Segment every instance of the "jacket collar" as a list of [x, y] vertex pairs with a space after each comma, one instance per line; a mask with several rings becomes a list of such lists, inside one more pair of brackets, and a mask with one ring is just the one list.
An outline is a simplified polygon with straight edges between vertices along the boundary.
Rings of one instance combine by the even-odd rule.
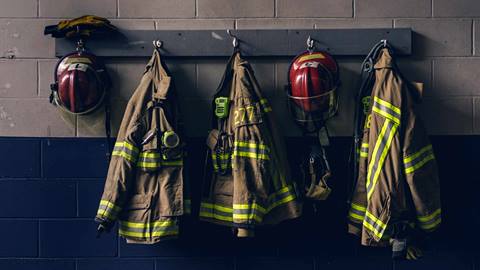
[[392, 68], [394, 65], [393, 59], [388, 49], [387, 48], [383, 48], [381, 52], [379, 57], [375, 65], [374, 66], [375, 69]]

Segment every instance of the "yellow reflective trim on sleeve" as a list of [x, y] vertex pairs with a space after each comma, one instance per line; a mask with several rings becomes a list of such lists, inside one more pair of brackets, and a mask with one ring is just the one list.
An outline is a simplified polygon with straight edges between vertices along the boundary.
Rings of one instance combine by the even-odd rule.
[[110, 202], [106, 200], [101, 200], [100, 203], [100, 205], [106, 206], [111, 209], [112, 209], [117, 212], [118, 212], [122, 209], [121, 208]]
[[428, 162], [435, 159], [434, 155], [432, 154], [430, 154], [430, 155], [424, 158], [424, 159], [417, 163], [413, 166], [406, 168], [405, 171], [408, 174], [413, 172], [417, 170], [422, 167]]
[[360, 157], [368, 157], [368, 152], [360, 152]]
[[365, 216], [361, 216], [355, 213], [351, 212], [349, 212], [349, 217], [350, 217], [354, 219], [359, 221], [363, 221], [364, 217]]
[[372, 220], [378, 225], [384, 229], [386, 229], [387, 225], [381, 221], [381, 220], [377, 218], [372, 214], [370, 212], [366, 211], [366, 216], [367, 216]]
[[366, 211], [366, 207], [364, 207], [360, 205], [353, 203], [351, 203], [351, 208], [355, 209], [361, 212], [365, 212]]
[[441, 214], [441, 208], [440, 208], [436, 210], [432, 213], [428, 215], [424, 216], [417, 216], [417, 219], [422, 222], [427, 222], [434, 219], [435, 218], [439, 215]]
[[122, 151], [113, 151], [112, 154], [112, 156], [117, 156], [122, 157], [126, 159], [131, 162], [135, 162], [137, 160], [134, 157], [127, 153]]
[[363, 222], [363, 226], [369, 230], [377, 236], [377, 237], [382, 238], [383, 234], [377, 231], [372, 225], [368, 223], [364, 220]]
[[132, 151], [137, 152], [139, 151], [137, 147], [130, 143], [126, 141], [121, 141], [123, 142], [116, 142], [114, 146], [117, 147], [124, 147]]
[[401, 109], [388, 102], [375, 96], [374, 99], [374, 101], [384, 106], [401, 115]]
[[440, 219], [439, 217], [435, 222], [428, 224], [420, 224], [420, 228], [421, 228], [425, 230], [431, 230], [436, 228], [442, 221], [441, 217]]
[[422, 148], [418, 151], [410, 155], [405, 157], [404, 159], [404, 163], [408, 163], [412, 161], [414, 159], [418, 157], [424, 153], [428, 151], [429, 151], [433, 150], [432, 145], [428, 145]]

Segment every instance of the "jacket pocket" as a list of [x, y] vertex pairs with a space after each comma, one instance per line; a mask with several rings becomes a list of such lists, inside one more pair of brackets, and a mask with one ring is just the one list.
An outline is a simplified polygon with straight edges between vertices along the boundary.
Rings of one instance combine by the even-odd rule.
[[151, 210], [150, 211], [151, 205], [151, 194], [135, 194], [128, 200], [123, 211], [121, 221], [138, 222], [142, 222], [149, 219]]
[[134, 194], [127, 203], [126, 210], [147, 209], [150, 207], [151, 203], [151, 195], [149, 194]]

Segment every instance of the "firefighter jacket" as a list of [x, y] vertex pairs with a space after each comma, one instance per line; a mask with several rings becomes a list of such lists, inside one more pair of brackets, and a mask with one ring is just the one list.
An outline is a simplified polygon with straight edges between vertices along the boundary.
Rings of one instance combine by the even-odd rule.
[[[159, 53], [155, 51], [147, 66], [139, 85], [129, 101], [119, 130], [117, 139], [112, 154], [105, 186], [96, 217], [96, 221], [105, 227], [110, 228], [116, 220], [119, 220], [119, 235], [125, 238], [128, 243], [140, 243], [151, 244], [167, 238], [176, 237], [179, 233], [179, 218], [189, 211], [189, 200], [184, 199], [185, 186], [184, 181], [183, 150], [183, 141], [178, 142], [179, 117], [173, 85], [170, 77], [162, 65]], [[171, 142], [166, 147], [166, 139]]]
[[[276, 224], [283, 220], [299, 217], [301, 213], [301, 205], [298, 201], [295, 186], [291, 179], [284, 145], [271, 114], [272, 110], [268, 102], [261, 93], [259, 85], [249, 64], [246, 60], [242, 59], [239, 52], [235, 52], [229, 61], [221, 83], [214, 97], [213, 129], [210, 133], [207, 142], [210, 155], [207, 159], [207, 172], [204, 184], [204, 192], [200, 210], [200, 218], [207, 221], [236, 228], [238, 238], [253, 236], [255, 226], [265, 224]], [[217, 105], [218, 98], [228, 98], [228, 107]], [[226, 109], [224, 119], [214, 113], [222, 113], [222, 108]]]
[[402, 77], [396, 67], [388, 49], [383, 49], [374, 65], [375, 79], [368, 107], [359, 154], [359, 176], [356, 183], [349, 213], [349, 232], [360, 236], [362, 245], [373, 246], [385, 246], [399, 224], [407, 224], [421, 231], [428, 232], [435, 230], [441, 222], [440, 190], [434, 153], [421, 120], [418, 115], [416, 105], [420, 100], [422, 91], [421, 84], [410, 83]]

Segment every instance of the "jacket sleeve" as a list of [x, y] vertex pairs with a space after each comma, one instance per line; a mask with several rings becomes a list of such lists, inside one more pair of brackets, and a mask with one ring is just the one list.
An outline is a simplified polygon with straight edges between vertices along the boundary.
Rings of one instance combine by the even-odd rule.
[[143, 131], [142, 127], [133, 116], [134, 107], [129, 103], [124, 116], [112, 154], [104, 189], [95, 220], [108, 228], [114, 223], [122, 209], [122, 207], [125, 202], [127, 194], [135, 174], [136, 163], [138, 158], [141, 135]]
[[[403, 156], [404, 174], [409, 187], [415, 209], [417, 222], [418, 226], [425, 231], [433, 231], [440, 225], [441, 221], [440, 187], [435, 156], [422, 122], [415, 110], [413, 98], [409, 94], [408, 111], [408, 123], [405, 128]], [[418, 85], [416, 89], [410, 89], [413, 91], [418, 91]]]

